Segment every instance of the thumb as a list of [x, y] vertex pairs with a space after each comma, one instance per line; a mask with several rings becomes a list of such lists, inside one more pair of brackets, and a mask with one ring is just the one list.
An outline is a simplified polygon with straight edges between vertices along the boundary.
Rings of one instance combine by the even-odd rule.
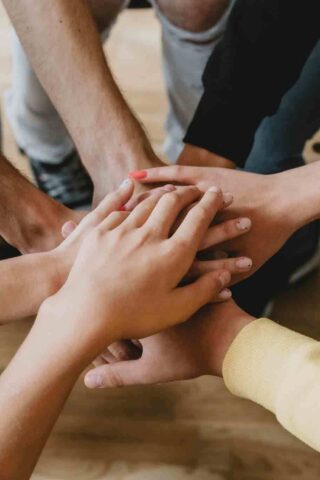
[[112, 364], [106, 364], [95, 368], [91, 370], [85, 375], [84, 382], [87, 388], [93, 389], [100, 388], [113, 388], [134, 385], [139, 385], [152, 383], [152, 369], [145, 368], [146, 364], [140, 359], [138, 360], [125, 361]]
[[77, 228], [77, 224], [73, 221], [70, 220], [70, 221], [65, 222], [62, 227], [61, 230], [62, 237], [65, 239], [70, 236], [73, 231]]
[[218, 270], [216, 271], [212, 271], [203, 275], [192, 284], [177, 289], [178, 293], [176, 300], [178, 304], [177, 306], [183, 314], [184, 319], [188, 319], [201, 308], [205, 305], [212, 302], [217, 299], [220, 293], [231, 281], [231, 273], [227, 270]]

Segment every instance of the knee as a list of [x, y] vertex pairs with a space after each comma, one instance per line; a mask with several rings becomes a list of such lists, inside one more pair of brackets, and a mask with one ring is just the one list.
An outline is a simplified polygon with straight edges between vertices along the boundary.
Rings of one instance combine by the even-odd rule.
[[180, 28], [194, 33], [206, 31], [216, 24], [222, 16], [230, 3], [230, 0], [201, 0], [199, 3], [199, 0], [157, 0], [158, 5], [162, 13], [166, 16], [169, 21]]
[[94, 19], [100, 32], [102, 32], [107, 29], [111, 27], [118, 15], [127, 3], [126, 0], [89, 0], [88, 4]]

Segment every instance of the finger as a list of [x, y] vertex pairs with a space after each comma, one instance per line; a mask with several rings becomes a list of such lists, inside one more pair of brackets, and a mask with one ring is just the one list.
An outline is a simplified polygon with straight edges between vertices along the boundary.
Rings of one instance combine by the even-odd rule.
[[144, 227], [158, 233], [162, 238], [167, 238], [181, 211], [200, 197], [201, 193], [197, 188], [192, 186], [193, 187], [182, 187], [173, 192], [169, 193], [162, 198], [150, 216], [148, 222], [147, 221]]
[[122, 341], [118, 341], [112, 344], [108, 348], [108, 350], [112, 355], [116, 361], [120, 361], [135, 360], [141, 357], [142, 352], [142, 348], [134, 344], [128, 340], [124, 340]]
[[101, 365], [105, 365], [106, 363], [106, 362], [102, 356], [99, 356], [91, 363], [95, 366], [93, 367], [97, 367]]
[[231, 274], [226, 270], [220, 270], [208, 273], [202, 276], [193, 283], [186, 286], [176, 288], [173, 293], [172, 308], [181, 313], [180, 321], [182, 322], [189, 318], [201, 308], [205, 305], [214, 301], [222, 290], [231, 282]]
[[131, 197], [134, 191], [134, 182], [130, 179], [125, 179], [117, 190], [107, 195], [98, 205], [95, 210], [96, 213], [100, 215], [104, 218], [113, 211], [121, 209], [121, 207], [127, 203]]
[[181, 224], [172, 237], [170, 241], [179, 241], [182, 243], [186, 242], [192, 245], [196, 253], [203, 238], [215, 216], [221, 208], [223, 200], [221, 190], [217, 187], [211, 187], [203, 196], [201, 200], [191, 209]]
[[129, 173], [129, 177], [139, 181], [143, 183], [158, 183], [162, 182], [171, 183], [180, 183], [192, 185], [195, 183], [196, 174], [199, 168], [176, 165], [174, 166], [160, 167], [149, 169], [132, 172]]
[[93, 389], [100, 388], [113, 388], [134, 385], [150, 384], [153, 383], [152, 378], [154, 374], [153, 368], [141, 359], [137, 360], [127, 361], [117, 363], [110, 365], [101, 366], [91, 370], [85, 375], [84, 382], [87, 388]]
[[252, 223], [249, 218], [239, 218], [226, 221], [212, 227], [208, 230], [203, 239], [200, 246], [200, 250], [204, 250], [211, 247], [245, 234], [251, 229]]
[[130, 199], [124, 207], [125, 211], [131, 211], [140, 203], [152, 195], [158, 192], [163, 190], [167, 192], [173, 191], [177, 188], [173, 185], [168, 184], [163, 187], [161, 187], [155, 188], [146, 192], [142, 192], [142, 193], [136, 195]]
[[67, 238], [77, 227], [77, 225], [73, 220], [72, 222], [71, 220], [64, 223], [61, 229], [61, 233], [63, 238]]
[[193, 264], [187, 276], [187, 277], [192, 279], [197, 278], [202, 275], [209, 272], [219, 270], [228, 270], [232, 276], [233, 275], [249, 271], [252, 267], [252, 259], [245, 257], [239, 257], [237, 258], [231, 258], [218, 260], [208, 261], [200, 261], [196, 260]]
[[121, 211], [115, 211], [111, 213], [107, 216], [107, 217], [102, 223], [101, 221], [100, 228], [104, 230], [102, 231], [107, 231], [112, 230], [116, 228], [120, 225], [129, 217], [130, 213], [131, 212]]
[[145, 224], [155, 208], [162, 197], [169, 195], [169, 193], [163, 190], [159, 190], [158, 192], [149, 197], [137, 206], [130, 215], [130, 216], [125, 223], [125, 228], [138, 228]]
[[83, 219], [78, 226], [80, 230], [76, 230], [82, 232], [94, 227], [100, 224], [111, 212], [119, 210], [130, 198], [132, 196], [134, 189], [134, 182], [130, 179], [126, 179], [120, 186], [117, 190], [107, 195], [94, 210], [87, 215]]
[[232, 292], [230, 289], [226, 288], [220, 292], [214, 300], [214, 303], [221, 303], [226, 301], [232, 298]]

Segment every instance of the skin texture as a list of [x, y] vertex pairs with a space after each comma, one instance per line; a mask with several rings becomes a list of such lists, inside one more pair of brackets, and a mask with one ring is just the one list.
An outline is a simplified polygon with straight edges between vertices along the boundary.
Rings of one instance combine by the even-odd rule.
[[[1, 479], [22, 480], [29, 478], [39, 455], [61, 409], [81, 371], [112, 342], [126, 338], [138, 338], [147, 337], [184, 321], [217, 296], [230, 280], [230, 273], [225, 270], [213, 271], [198, 278], [195, 282], [182, 286], [181, 282], [191, 266], [205, 232], [223, 203], [223, 196], [217, 187], [202, 196], [196, 187], [185, 187], [175, 191], [148, 197], [129, 216], [127, 212], [115, 212], [108, 216], [87, 234], [80, 247], [66, 282], [60, 290], [42, 304], [37, 318], [28, 336], [0, 379], [0, 455]], [[170, 233], [182, 210], [195, 203], [172, 235]], [[122, 188], [133, 189], [130, 179]]]
[[[221, 218], [226, 220], [230, 216], [236, 216], [240, 213], [247, 216], [251, 219], [253, 227], [249, 235], [240, 238], [220, 245], [220, 249], [234, 256], [240, 253], [253, 259], [253, 268], [249, 271], [250, 275], [259, 268], [280, 249], [289, 237], [298, 229], [315, 219], [319, 218], [319, 191], [317, 183], [314, 179], [320, 177], [320, 166], [316, 163], [278, 174], [265, 176], [227, 169], [176, 166], [150, 170], [139, 174], [141, 182], [155, 184], [165, 182], [188, 185], [195, 185], [204, 192], [210, 184], [215, 183], [226, 191], [232, 191], [234, 198], [234, 202], [231, 208], [222, 213]], [[238, 281], [249, 273], [239, 276], [234, 280]]]
[[35, 187], [0, 154], [0, 235], [10, 244], [15, 247], [22, 253], [42, 252], [50, 250], [60, 244], [63, 239], [61, 232], [62, 225], [68, 220], [79, 222], [84, 215], [82, 212], [75, 212], [65, 207], [48, 196]]
[[198, 312], [194, 317], [183, 324], [140, 341], [138, 346], [133, 346], [132, 351], [136, 350], [136, 357], [131, 360], [122, 359], [119, 351], [114, 353], [113, 357], [106, 356], [106, 352], [95, 361], [97, 368], [90, 370], [85, 377], [85, 383], [88, 388], [109, 388], [141, 384], [141, 385], [163, 383], [194, 378], [204, 375], [222, 376], [222, 366], [225, 355], [231, 344], [243, 327], [255, 319], [243, 311], [231, 300], [229, 301], [218, 305], [207, 306]]
[[[128, 182], [124, 187], [109, 195], [102, 201], [98, 207], [84, 218], [80, 224], [66, 240], [50, 252], [30, 254], [0, 262], [0, 301], [1, 305], [0, 316], [0, 322], [8, 322], [36, 314], [41, 304], [45, 299], [58, 291], [65, 281], [74, 262], [75, 257], [85, 237], [111, 213], [118, 210], [132, 195], [134, 187], [133, 182]], [[66, 235], [71, 222], [74, 230], [76, 223], [68, 221], [64, 229]], [[122, 213], [122, 218], [126, 217], [127, 213]], [[158, 195], [165, 191], [160, 190]]]

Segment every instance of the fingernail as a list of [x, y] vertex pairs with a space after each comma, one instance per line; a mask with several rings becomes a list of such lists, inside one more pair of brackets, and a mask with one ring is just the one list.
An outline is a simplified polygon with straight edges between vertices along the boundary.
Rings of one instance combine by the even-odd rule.
[[145, 170], [142, 170], [138, 171], [134, 171], [129, 173], [129, 177], [134, 179], [139, 180], [143, 179], [147, 177], [147, 171]]
[[227, 289], [225, 289], [221, 291], [219, 295], [219, 298], [223, 300], [226, 300], [232, 297], [232, 293], [231, 290]]
[[120, 207], [119, 210], [120, 211], [126, 211], [126, 206], [124, 205]]
[[252, 266], [252, 260], [246, 257], [242, 257], [238, 259], [237, 258], [236, 263], [235, 261], [237, 267], [242, 270], [247, 270], [251, 268]]
[[103, 383], [101, 375], [97, 374], [90, 374], [85, 377], [85, 385], [89, 388], [93, 389], [95, 388], [99, 388], [103, 387]]
[[224, 204], [229, 204], [233, 202], [233, 198], [234, 198], [232, 194], [228, 192], [223, 194], [223, 200]]
[[230, 272], [226, 271], [225, 271], [221, 273], [219, 277], [220, 280], [222, 285], [223, 286], [227, 285], [230, 281], [231, 280], [231, 276]]
[[170, 192], [176, 190], [176, 187], [173, 185], [167, 184], [169, 185], [166, 185], [162, 188], [165, 190]]
[[217, 186], [213, 186], [209, 188], [208, 191], [211, 192], [216, 193], [220, 193], [221, 191], [221, 189]]
[[62, 227], [61, 232], [63, 237], [66, 238], [74, 231], [77, 226], [77, 224], [73, 221], [67, 221]]
[[119, 188], [121, 189], [129, 187], [127, 186], [132, 182], [128, 179], [125, 179], [120, 185]]
[[241, 218], [236, 222], [237, 226], [238, 229], [242, 231], [247, 230], [249, 230], [251, 226], [251, 220], [248, 218]]

